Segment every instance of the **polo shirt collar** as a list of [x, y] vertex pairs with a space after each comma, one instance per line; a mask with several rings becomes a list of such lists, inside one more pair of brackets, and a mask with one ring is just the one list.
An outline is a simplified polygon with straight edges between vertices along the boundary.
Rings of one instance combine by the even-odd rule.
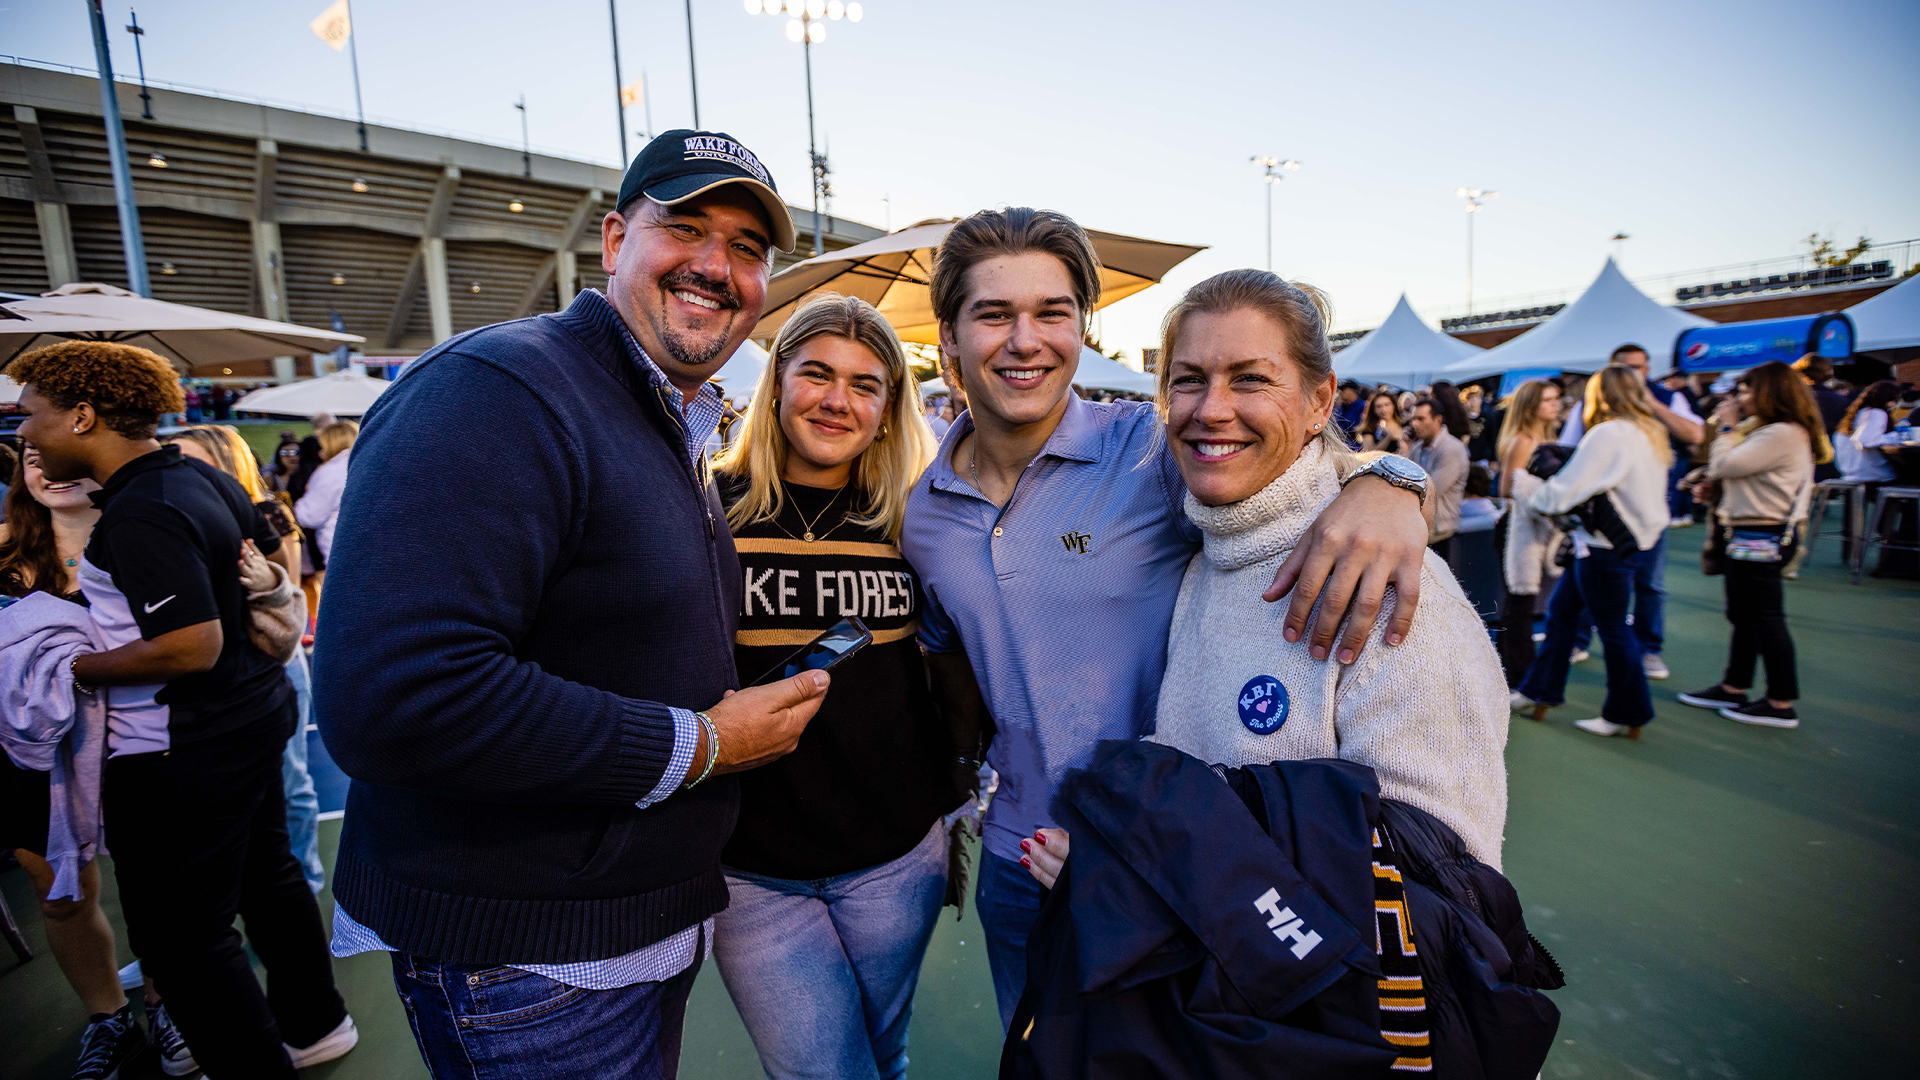
[[90, 498], [96, 508], [104, 508], [109, 501], [137, 477], [151, 471], [180, 465], [184, 460], [181, 449], [175, 444], [166, 444], [156, 451], [143, 455], [128, 462], [115, 472], [107, 484], [97, 491], [90, 493]]
[[[1104, 433], [1092, 406], [1070, 389], [1068, 405], [1060, 421], [1035, 459], [1051, 457], [1083, 463], [1094, 463], [1101, 460], [1104, 443]], [[943, 442], [943, 450], [929, 468], [932, 484], [942, 490], [961, 484], [971, 487], [970, 481], [963, 480], [952, 464], [950, 451], [945, 446], [957, 446], [960, 440], [975, 431], [970, 409], [955, 420], [956, 432]]]

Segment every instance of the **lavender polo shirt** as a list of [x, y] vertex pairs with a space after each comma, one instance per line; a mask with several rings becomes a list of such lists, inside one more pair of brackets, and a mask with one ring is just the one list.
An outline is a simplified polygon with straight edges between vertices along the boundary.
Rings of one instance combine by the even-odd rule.
[[965, 650], [998, 729], [988, 756], [1001, 781], [985, 817], [986, 849], [1011, 861], [1020, 858], [1019, 842], [1039, 828], [1057, 825], [1049, 805], [1067, 771], [1089, 764], [1097, 741], [1136, 739], [1152, 731], [1172, 614], [1187, 563], [1200, 546], [1200, 535], [1181, 511], [1185, 489], [1171, 455], [1157, 440], [1158, 418], [1149, 403], [1090, 403], [1074, 396], [1056, 430], [1020, 478], [1005, 509], [994, 506], [949, 459], [952, 447], [974, 427], [969, 414], [958, 419], [909, 499], [900, 547], [921, 577], [926, 596], [920, 639], [930, 652]]

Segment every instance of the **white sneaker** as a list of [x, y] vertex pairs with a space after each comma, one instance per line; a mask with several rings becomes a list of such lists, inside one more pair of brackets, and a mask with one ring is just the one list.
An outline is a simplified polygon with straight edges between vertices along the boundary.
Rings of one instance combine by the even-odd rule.
[[1599, 717], [1575, 721], [1574, 726], [1589, 733], [1604, 737], [1624, 736], [1632, 737], [1629, 733], [1635, 730], [1626, 726], [1616, 724]]
[[1664, 680], [1669, 678], [1671, 674], [1669, 667], [1665, 664], [1658, 653], [1643, 653], [1643, 667], [1646, 677], [1653, 680]]
[[1695, 523], [1690, 515], [1672, 517], [1670, 521], [1670, 528], [1681, 528], [1693, 526]]
[[356, 1046], [359, 1038], [352, 1017], [348, 1014], [334, 1030], [308, 1047], [298, 1048], [283, 1043], [294, 1068], [298, 1069], [336, 1059], [344, 1055]]
[[1570, 664], [1577, 664], [1585, 661], [1590, 658], [1590, 652], [1586, 649], [1576, 649], [1570, 654], [1569, 661]]

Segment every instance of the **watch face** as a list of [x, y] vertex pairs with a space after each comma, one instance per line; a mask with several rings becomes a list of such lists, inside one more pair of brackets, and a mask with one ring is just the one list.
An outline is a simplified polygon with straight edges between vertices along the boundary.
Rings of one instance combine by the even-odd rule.
[[1407, 459], [1393, 455], [1387, 455], [1375, 460], [1374, 466], [1393, 477], [1408, 481], [1421, 481], [1425, 479], [1424, 471]]

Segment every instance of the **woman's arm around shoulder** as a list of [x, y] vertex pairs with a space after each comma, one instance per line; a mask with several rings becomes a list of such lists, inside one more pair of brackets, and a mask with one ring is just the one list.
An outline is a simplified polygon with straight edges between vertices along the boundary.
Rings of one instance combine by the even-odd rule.
[[1773, 423], [1756, 428], [1743, 438], [1731, 431], [1719, 434], [1711, 446], [1706, 475], [1712, 479], [1736, 479], [1790, 467], [1801, 457], [1811, 461], [1812, 451], [1806, 431], [1795, 423]]

